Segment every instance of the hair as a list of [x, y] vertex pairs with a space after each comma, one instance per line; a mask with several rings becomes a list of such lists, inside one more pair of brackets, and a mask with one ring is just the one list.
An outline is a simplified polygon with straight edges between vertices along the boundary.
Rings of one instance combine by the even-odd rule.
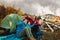
[[23, 19], [24, 22], [26, 19]]
[[23, 19], [23, 21], [27, 20], [28, 23], [28, 20], [26, 19]]
[[27, 20], [27, 24], [30, 22], [26, 19], [23, 19], [23, 21]]
[[30, 21], [27, 21], [27, 25], [29, 22]]

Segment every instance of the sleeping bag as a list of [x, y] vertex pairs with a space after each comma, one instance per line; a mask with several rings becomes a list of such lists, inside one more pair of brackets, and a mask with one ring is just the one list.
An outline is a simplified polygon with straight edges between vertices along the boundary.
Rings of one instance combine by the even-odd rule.
[[17, 35], [14, 34], [10, 34], [12, 35], [0, 36], [0, 40], [22, 40], [24, 38], [19, 38], [15, 36]]

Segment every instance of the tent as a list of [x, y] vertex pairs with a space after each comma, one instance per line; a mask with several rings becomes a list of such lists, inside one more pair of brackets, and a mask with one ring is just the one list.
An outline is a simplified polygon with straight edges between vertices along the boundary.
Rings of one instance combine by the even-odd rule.
[[16, 23], [20, 21], [21, 21], [21, 19], [19, 15], [17, 14], [11, 14], [9, 15], [8, 15], [2, 20], [1, 25], [2, 28], [10, 29], [10, 33], [15, 32], [16, 27]]

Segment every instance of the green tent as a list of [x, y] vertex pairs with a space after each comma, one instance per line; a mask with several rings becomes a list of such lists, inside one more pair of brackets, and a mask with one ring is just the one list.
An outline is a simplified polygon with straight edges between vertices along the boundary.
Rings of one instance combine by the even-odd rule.
[[16, 28], [16, 23], [20, 21], [21, 21], [21, 19], [19, 15], [17, 14], [11, 14], [7, 16], [2, 20], [1, 25], [2, 28], [10, 29], [10, 33], [15, 32]]

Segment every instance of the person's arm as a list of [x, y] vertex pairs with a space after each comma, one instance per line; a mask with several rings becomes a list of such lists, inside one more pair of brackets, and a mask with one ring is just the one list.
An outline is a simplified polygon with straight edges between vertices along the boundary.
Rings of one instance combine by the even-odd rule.
[[16, 25], [17, 26], [22, 24], [21, 20], [20, 22], [17, 22]]
[[37, 19], [34, 23], [39, 26], [41, 26], [41, 23], [40, 25], [38, 20]]
[[18, 35], [19, 34], [21, 29], [21, 24], [23, 23], [19, 22], [16, 24], [16, 35]]
[[31, 26], [31, 28], [34, 27], [35, 23], [34, 22]]
[[32, 19], [28, 16], [25, 16], [25, 19], [30, 20]]
[[16, 30], [20, 30], [22, 25], [22, 22], [18, 22], [16, 25]]

